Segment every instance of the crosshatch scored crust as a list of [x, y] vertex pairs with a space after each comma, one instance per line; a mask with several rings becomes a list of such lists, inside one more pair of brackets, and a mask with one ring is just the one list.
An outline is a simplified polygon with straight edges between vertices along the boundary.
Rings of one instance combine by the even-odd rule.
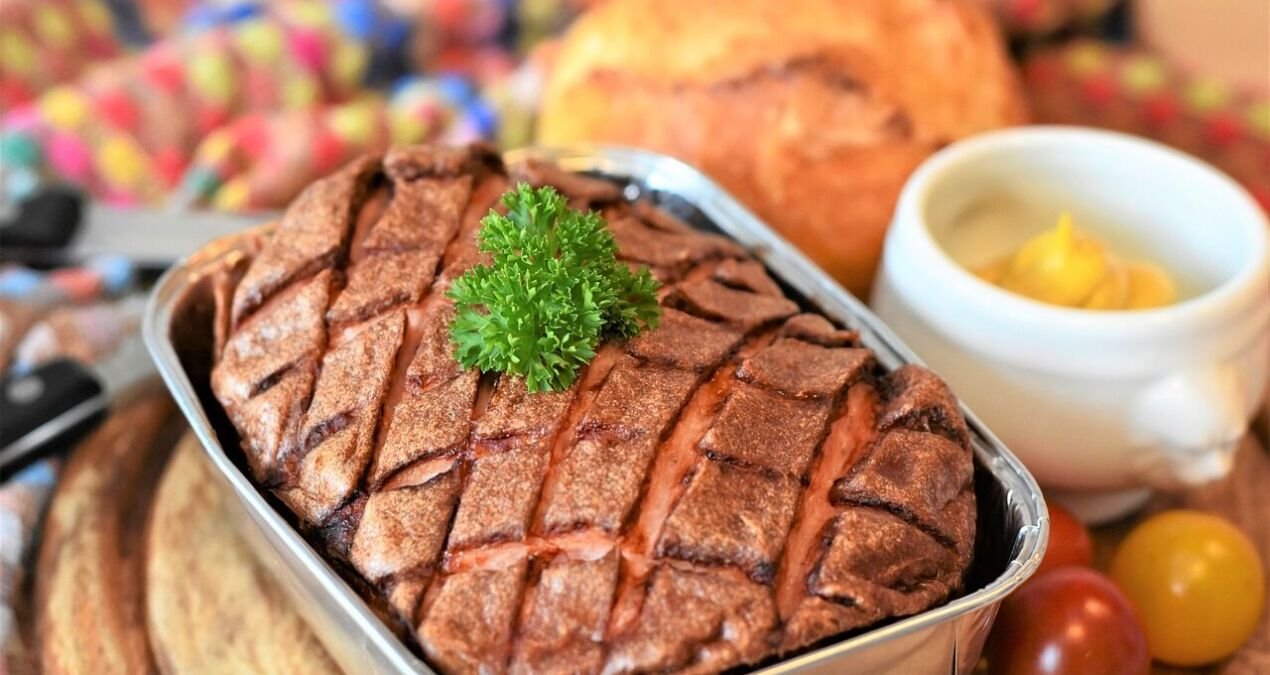
[[[211, 386], [238, 431], [254, 478], [277, 494], [331, 558], [443, 672], [710, 672], [760, 662], [890, 618], [917, 613], [959, 593], [974, 543], [975, 513], [969, 434], [951, 392], [937, 377], [916, 366], [885, 373], [852, 333], [799, 310], [746, 252], [726, 239], [696, 232], [646, 203], [627, 203], [616, 186], [533, 163], [507, 171], [492, 149], [408, 147], [360, 159], [304, 191], [250, 263], [222, 284], [219, 352]], [[555, 185], [579, 208], [601, 211], [617, 240], [622, 260], [648, 266], [663, 285], [661, 326], [630, 341], [606, 343], [569, 391], [529, 394], [519, 379], [462, 370], [453, 359], [448, 327], [455, 310], [444, 293], [454, 278], [483, 259], [476, 246], [480, 219], [516, 181]]]

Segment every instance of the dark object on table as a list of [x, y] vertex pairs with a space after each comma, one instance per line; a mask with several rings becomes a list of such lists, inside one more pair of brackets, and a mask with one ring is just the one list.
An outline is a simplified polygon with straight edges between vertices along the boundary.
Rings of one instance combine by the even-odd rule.
[[269, 213], [233, 214], [206, 210], [192, 211], [171, 211], [148, 208], [123, 208], [86, 200], [76, 191], [59, 187], [44, 190], [19, 204], [14, 218], [0, 226], [0, 261], [13, 261], [44, 267], [78, 263], [94, 256], [112, 254], [123, 255], [143, 269], [162, 270], [207, 242], [268, 220], [274, 215]]
[[2, 258], [12, 260], [15, 252], [30, 249], [58, 249], [67, 246], [78, 232], [84, 208], [84, 198], [77, 192], [68, 188], [52, 187], [38, 192], [18, 204], [14, 217], [0, 224], [0, 251], [4, 251]]
[[0, 380], [0, 480], [4, 480], [26, 465], [40, 458], [70, 448], [101, 421], [114, 400], [138, 382], [154, 378], [156, 373], [139, 335], [133, 334], [109, 356], [91, 365], [63, 358], [40, 365], [30, 372], [7, 376]]

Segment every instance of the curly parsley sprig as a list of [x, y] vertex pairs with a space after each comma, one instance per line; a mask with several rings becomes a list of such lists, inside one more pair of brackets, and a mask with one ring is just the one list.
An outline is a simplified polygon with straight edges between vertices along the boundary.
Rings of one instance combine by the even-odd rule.
[[523, 183], [503, 196], [506, 216], [491, 211], [482, 221], [480, 249], [491, 256], [492, 264], [474, 267], [455, 281], [449, 292], [459, 311], [450, 329], [457, 359], [463, 366], [523, 376], [530, 391], [562, 390], [572, 385], [580, 369], [594, 358], [598, 345], [605, 338], [634, 336], [657, 325], [661, 314], [655, 295], [659, 284], [644, 267], [635, 272], [616, 258], [617, 245], [600, 214], [569, 209], [565, 198], [551, 187], [533, 188]]

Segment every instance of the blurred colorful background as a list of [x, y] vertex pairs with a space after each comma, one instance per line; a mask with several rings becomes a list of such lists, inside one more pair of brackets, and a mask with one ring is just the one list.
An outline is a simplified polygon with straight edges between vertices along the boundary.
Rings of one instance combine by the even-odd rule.
[[[606, 0], [276, 0], [272, 2], [164, 0], [0, 0], [0, 226], [48, 188], [71, 188], [95, 205], [165, 210], [176, 230], [187, 211], [273, 212], [282, 208], [307, 184], [357, 155], [393, 144], [487, 140], [509, 149], [533, 143], [563, 34], [577, 17]], [[1208, 161], [1243, 184], [1266, 211], [1270, 204], [1270, 1], [1224, 0], [1218, 13], [1210, 0], [970, 0], [992, 18], [1008, 53], [1007, 74], [1022, 92], [1017, 110], [996, 125], [1025, 120], [1108, 128], [1152, 138]], [[102, 358], [137, 327], [147, 275], [125, 251], [51, 264], [7, 254], [0, 227], [0, 373], [23, 373], [61, 355], [89, 361]], [[48, 460], [2, 480], [0, 488], [0, 638], [11, 672], [27, 672], [38, 660], [31, 633], [20, 626], [41, 515], [59, 478], [61, 460]], [[913, 157], [879, 144], [883, 166], [895, 159], [896, 172], [875, 209], [859, 213], [878, 230], [865, 254], [822, 263], [856, 292], [868, 289], [894, 194], [905, 176], [940, 140]], [[557, 107], [545, 128], [581, 129]], [[958, 74], [973, 98], [978, 72]], [[763, 198], [732, 189], [761, 213]], [[862, 173], [844, 178], [871, 186], [874, 175]], [[597, 128], [591, 141], [624, 136]], [[814, 166], [814, 159], [796, 158], [795, 172]], [[1270, 662], [1253, 660], [1251, 673]]]
[[[0, 8], [0, 103], [3, 139], [0, 180], [7, 200], [20, 200], [47, 181], [71, 182], [109, 203], [194, 206], [239, 210], [281, 208], [303, 185], [357, 153], [395, 143], [492, 139], [509, 148], [532, 142], [536, 106], [551, 59], [551, 41], [587, 3], [580, 0], [281, 0], [274, 2], [221, 2], [69, 0], [6, 0]], [[1244, 182], [1265, 205], [1270, 203], [1265, 157], [1270, 153], [1269, 72], [1245, 48], [1214, 49], [1212, 36], [1187, 34], [1188, 16], [1205, 11], [1203, 2], [1083, 0], [975, 0], [992, 8], [1018, 57], [1035, 120], [1109, 127], [1153, 137], [1208, 159]], [[1232, 26], [1257, 26], [1259, 0], [1226, 3]]]

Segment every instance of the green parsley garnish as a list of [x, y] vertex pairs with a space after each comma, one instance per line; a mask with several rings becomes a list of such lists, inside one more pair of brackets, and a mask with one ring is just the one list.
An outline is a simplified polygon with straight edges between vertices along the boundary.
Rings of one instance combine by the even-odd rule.
[[598, 345], [606, 338], [633, 337], [646, 328], [655, 328], [661, 315], [655, 294], [659, 284], [644, 267], [635, 272], [616, 258], [617, 245], [600, 214], [569, 209], [565, 198], [550, 186], [536, 189], [522, 183], [502, 197], [508, 215], [492, 211], [481, 221], [480, 250], [491, 255], [493, 264], [473, 267], [454, 282], [448, 294], [459, 310], [450, 330], [458, 361], [464, 366], [523, 376], [529, 391], [563, 390], [572, 385], [580, 369], [594, 358]]

